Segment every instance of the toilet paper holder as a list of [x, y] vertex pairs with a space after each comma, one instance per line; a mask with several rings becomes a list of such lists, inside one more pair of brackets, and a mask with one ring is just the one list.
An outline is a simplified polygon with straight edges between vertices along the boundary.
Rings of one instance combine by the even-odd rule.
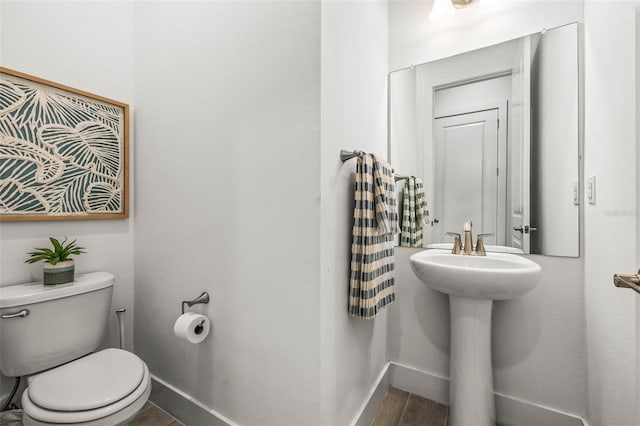
[[185, 312], [185, 304], [189, 306], [190, 307], [196, 304], [208, 304], [210, 300], [210, 296], [209, 295], [205, 290], [201, 295], [194, 299], [189, 301], [182, 301], [181, 306], [181, 313], [184, 314]]

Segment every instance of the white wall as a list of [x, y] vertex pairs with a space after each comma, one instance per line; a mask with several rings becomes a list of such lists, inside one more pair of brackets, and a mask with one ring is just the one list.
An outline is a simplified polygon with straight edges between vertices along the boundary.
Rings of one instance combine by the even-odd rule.
[[[495, 304], [493, 316], [493, 347], [495, 391], [579, 415], [586, 415], [587, 407], [583, 276], [584, 260], [533, 256], [544, 267], [541, 281], [533, 291], [522, 298]], [[431, 24], [427, 19], [431, 1], [392, 1], [389, 10], [390, 70], [454, 55], [518, 37], [546, 28], [582, 20], [582, 2], [494, 2], [491, 10], [475, 6], [457, 14], [454, 20]], [[413, 275], [407, 260], [413, 250], [401, 248], [397, 250], [398, 299], [389, 319], [391, 332], [389, 338], [390, 358], [400, 363], [448, 377], [448, 299], [426, 289]]]
[[348, 425], [364, 401], [387, 360], [386, 345], [388, 311], [400, 308], [392, 304], [373, 320], [354, 319], [347, 314], [347, 297], [353, 217], [353, 175], [357, 160], [353, 159], [344, 164], [339, 159], [340, 149], [368, 151], [386, 157], [387, 151], [386, 137], [387, 127], [386, 105], [387, 47], [387, 5], [385, 1], [328, 1], [322, 3], [322, 40], [321, 65], [322, 69], [321, 148], [321, 277], [322, 299], [321, 321], [322, 327], [322, 425]]
[[638, 266], [636, 250], [636, 175], [637, 171], [636, 98], [636, 26], [637, 2], [586, 2], [585, 10], [585, 176], [597, 176], [597, 205], [586, 205], [585, 254], [585, 278], [589, 395], [589, 422], [594, 425], [634, 425], [635, 380], [635, 298], [632, 292], [613, 288], [612, 277], [614, 273], [627, 271], [634, 272]]
[[[133, 3], [111, 1], [86, 3], [50, 1], [13, 1], [3, 0], [0, 4], [0, 64], [5, 67], [127, 103], [133, 104]], [[77, 238], [79, 244], [87, 249], [87, 253], [76, 258], [76, 273], [100, 270], [112, 272], [116, 278], [112, 307], [126, 307], [127, 348], [133, 348], [133, 219], [118, 220], [56, 221], [0, 222], [0, 284], [5, 285], [42, 279], [42, 264], [24, 265], [25, 254], [35, 246], [48, 245], [48, 236]], [[112, 314], [109, 334], [104, 345], [118, 346], [116, 315]], [[135, 144], [132, 136], [130, 140], [132, 155]], [[2, 386], [0, 393], [6, 394], [9, 390]], [[130, 187], [133, 194], [133, 179], [130, 179]]]
[[[149, 365], [153, 374], [241, 425], [312, 425], [320, 423], [320, 137], [320, 4], [316, 2], [228, 2], [136, 2], [135, 35], [135, 76], [137, 158], [136, 237], [135, 251], [136, 351]], [[212, 317], [213, 333], [199, 346], [175, 339], [171, 328], [180, 311], [180, 301], [198, 296], [204, 289], [211, 294], [211, 304], [193, 308]]]

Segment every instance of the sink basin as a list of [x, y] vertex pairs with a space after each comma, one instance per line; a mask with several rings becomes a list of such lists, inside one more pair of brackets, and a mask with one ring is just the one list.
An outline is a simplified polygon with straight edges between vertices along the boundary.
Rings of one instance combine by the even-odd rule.
[[529, 259], [508, 253], [489, 253], [485, 256], [454, 255], [445, 250], [427, 250], [411, 255], [410, 260], [412, 268], [421, 281], [436, 290], [449, 295], [450, 305], [450, 349], [449, 426], [495, 426], [495, 406], [491, 357], [491, 316], [493, 300], [507, 300], [523, 295], [534, 287], [541, 275], [541, 267]]
[[523, 257], [507, 253], [487, 253], [487, 256], [474, 256], [456, 255], [444, 250], [427, 250], [415, 254], [410, 257], [410, 263], [416, 275], [426, 284], [438, 291], [454, 296], [480, 299], [503, 300], [511, 299], [523, 295], [534, 287], [541, 275], [541, 267], [536, 263]]

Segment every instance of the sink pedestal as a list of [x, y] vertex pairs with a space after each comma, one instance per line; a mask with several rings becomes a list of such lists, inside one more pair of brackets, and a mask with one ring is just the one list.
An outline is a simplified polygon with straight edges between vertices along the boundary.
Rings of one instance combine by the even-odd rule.
[[491, 316], [493, 300], [487, 299], [474, 299], [450, 295], [451, 332], [450, 365], [450, 376], [449, 409], [451, 426], [495, 426], [495, 409], [491, 353]]
[[450, 391], [449, 399], [451, 418], [450, 426], [495, 426], [495, 404], [494, 400], [491, 349], [491, 316], [493, 300], [509, 300], [521, 296], [532, 289], [540, 278], [541, 268], [538, 264], [528, 259], [508, 253], [488, 253], [484, 256], [469, 256], [454, 254], [439, 250], [426, 250], [410, 256], [411, 265], [418, 278], [433, 289], [449, 295], [451, 316]]

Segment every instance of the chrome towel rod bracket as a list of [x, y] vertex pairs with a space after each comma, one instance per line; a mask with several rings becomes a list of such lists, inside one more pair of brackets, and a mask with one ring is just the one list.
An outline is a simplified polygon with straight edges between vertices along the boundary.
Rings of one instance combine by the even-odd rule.
[[[356, 150], [351, 151], [342, 149], [340, 152], [340, 158], [342, 162], [345, 162], [351, 159], [359, 156], [365, 154], [365, 152]], [[408, 176], [397, 174], [396, 175], [394, 170], [394, 177], [395, 181], [401, 180], [405, 180], [409, 178], [409, 176]]]
[[358, 157], [359, 155], [364, 154], [364, 152], [355, 150], [353, 151], [345, 150], [341, 150], [340, 153], [340, 158], [342, 162], [345, 162], [352, 158]]

